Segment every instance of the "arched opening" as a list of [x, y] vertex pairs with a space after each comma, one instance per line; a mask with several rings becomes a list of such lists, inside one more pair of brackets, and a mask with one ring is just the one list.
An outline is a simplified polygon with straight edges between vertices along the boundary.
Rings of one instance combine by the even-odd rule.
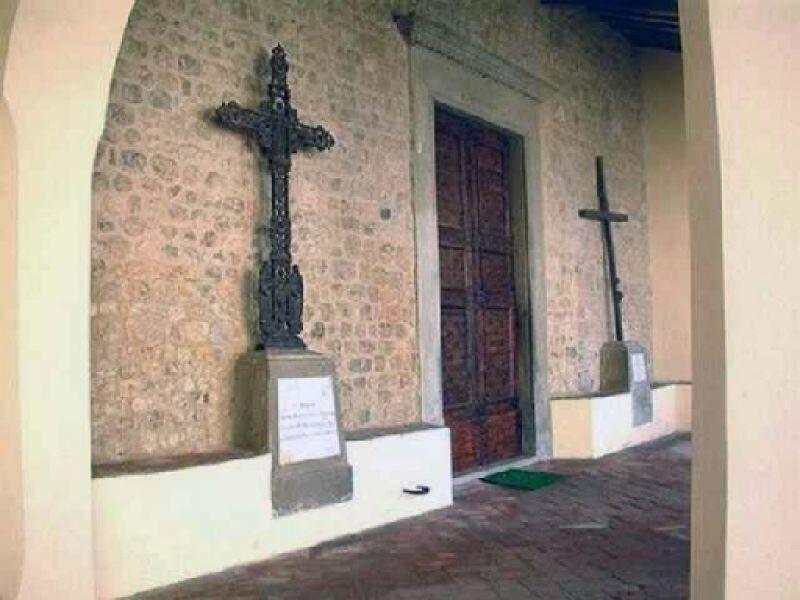
[[[17, 135], [14, 144], [9, 140], [10, 128], [4, 131], [2, 162], [16, 160], [16, 194], [7, 205], [4, 171], [3, 227], [16, 204], [16, 252], [17, 282], [15, 294], [17, 337], [10, 347], [17, 359], [19, 417], [7, 423], [18, 431], [3, 440], [3, 451], [10, 448], [10, 461], [21, 461], [21, 493], [10, 492], [21, 500], [24, 536], [11, 534], [15, 544], [3, 544], [16, 558], [3, 564], [11, 569], [2, 591], [13, 588], [19, 580], [19, 597], [49, 597], [56, 588], [64, 597], [85, 598], [94, 596], [91, 481], [89, 463], [89, 257], [90, 171], [104, 116], [112, 66], [131, 3], [98, 1], [67, 8], [62, 3], [43, 0], [3, 3], [1, 27], [4, 107]], [[14, 458], [13, 439], [20, 440], [19, 453]], [[3, 249], [3, 269], [9, 258]], [[11, 21], [12, 4], [18, 5]], [[3, 286], [4, 311], [7, 286]]]
[[[19, 360], [19, 392], [12, 397], [9, 424], [13, 427], [18, 405], [20, 430], [3, 439], [3, 450], [10, 448], [10, 467], [11, 505], [23, 505], [24, 537], [12, 533], [11, 574], [3, 582], [3, 592], [16, 589], [23, 554], [21, 596], [50, 597], [56, 588], [63, 597], [92, 597], [93, 591], [89, 384], [90, 173], [105, 114], [112, 69], [132, 2], [97, 0], [81, 3], [80, 9], [45, 0], [22, 0], [15, 16], [2, 88], [8, 116], [0, 133], [4, 147], [13, 148], [3, 159], [17, 161], [16, 192], [2, 188], [3, 200], [14, 198], [0, 213], [0, 226], [8, 228], [16, 205], [18, 237], [10, 253], [4, 245], [2, 269], [19, 263], [17, 293], [4, 288], [0, 300], [5, 315], [12, 304], [18, 304], [19, 334], [5, 339]], [[695, 572], [707, 574], [715, 595], [726, 584], [766, 588], [749, 567], [738, 570], [736, 580], [726, 579], [725, 553], [744, 548], [791, 547], [787, 532], [797, 531], [781, 521], [794, 490], [769, 459], [777, 454], [771, 444], [743, 445], [725, 458], [730, 439], [723, 438], [726, 416], [734, 415], [736, 442], [780, 438], [783, 445], [794, 441], [765, 428], [797, 413], [785, 403], [791, 364], [774, 381], [763, 376], [794, 354], [790, 334], [797, 319], [788, 314], [785, 321], [758, 321], [759, 331], [771, 332], [765, 347], [783, 349], [783, 353], [763, 352], [747, 354], [749, 331], [725, 332], [724, 323], [713, 320], [706, 324], [717, 368], [733, 356], [740, 388], [719, 377], [706, 388], [717, 400], [702, 417], [709, 431], [708, 444], [698, 448], [696, 458], [709, 457], [708, 472], [718, 475], [693, 502], [707, 514], [717, 514], [716, 531], [696, 532], [714, 538], [714, 552], [695, 556]], [[757, 238], [728, 236], [725, 260], [750, 264], [753, 249], [782, 247], [789, 256], [796, 241], [784, 226], [795, 224], [793, 195], [773, 195], [766, 185], [759, 202], [737, 204], [742, 209], [758, 207], [754, 212], [737, 213], [738, 223], [723, 222], [719, 213], [707, 215], [709, 227], [728, 226], [726, 233], [756, 232], [764, 243], [752, 244]], [[790, 81], [791, 65], [775, 59], [789, 57], [750, 35], [763, 34], [747, 17], [738, 35], [721, 40], [729, 58], [725, 70], [728, 99], [766, 87], [751, 67], [759, 63], [732, 50], [748, 51], [744, 38], [771, 55], [757, 54], [764, 64], [788, 67], [774, 79]], [[737, 284], [724, 290], [740, 322], [772, 316], [746, 288], [759, 289], [751, 279], [728, 280]], [[780, 491], [770, 497], [786, 503], [762, 504], [754, 516], [742, 498], [754, 498], [741, 475], [758, 471]], [[791, 592], [792, 566], [785, 553], [762, 571]], [[793, 262], [777, 266], [765, 257], [761, 283], [772, 283], [779, 293]], [[782, 123], [769, 123], [770, 143], [754, 148], [768, 151], [793, 122], [789, 117]], [[695, 290], [698, 301], [719, 305], [724, 281], [705, 279], [716, 286], [709, 297]], [[781, 167], [771, 182], [791, 181], [783, 156], [773, 156], [769, 167]], [[708, 236], [710, 262], [722, 266], [722, 244]], [[741, 390], [758, 392], [770, 403], [763, 406], [746, 402]], [[747, 188], [741, 180], [725, 180], [724, 194]], [[725, 547], [725, 527], [732, 522], [760, 530], [737, 528]], [[730, 498], [738, 499], [730, 518], [720, 510]], [[700, 126], [696, 131], [716, 143], [718, 132]], [[746, 85], [734, 75], [737, 66], [748, 65]], [[12, 510], [10, 531], [20, 532], [18, 511]], [[757, 134], [748, 128], [728, 138], [743, 140]], [[729, 168], [725, 173], [752, 176], [753, 169]], [[687, 44], [687, 65], [697, 56], [695, 45]], [[720, 25], [721, 1], [709, 18]], [[723, 353], [720, 344], [730, 332], [732, 345]], [[688, 24], [705, 22], [687, 9]], [[797, 456], [792, 447], [782, 445], [783, 456]], [[726, 475], [741, 476], [726, 490]], [[793, 37], [781, 27], [777, 42]], [[755, 228], [767, 215], [770, 227]], [[749, 126], [754, 120], [741, 117], [740, 126]], [[699, 72], [700, 83], [715, 75]], [[709, 31], [692, 31], [707, 41]], [[769, 388], [752, 390], [753, 381]], [[13, 122], [15, 141], [6, 125]], [[746, 117], [765, 114], [754, 109]], [[21, 476], [13, 474], [21, 462]], [[755, 422], [759, 430], [745, 429]], [[732, 465], [742, 468], [724, 473]], [[778, 197], [788, 201], [768, 203]], [[738, 394], [725, 398], [726, 390]]]

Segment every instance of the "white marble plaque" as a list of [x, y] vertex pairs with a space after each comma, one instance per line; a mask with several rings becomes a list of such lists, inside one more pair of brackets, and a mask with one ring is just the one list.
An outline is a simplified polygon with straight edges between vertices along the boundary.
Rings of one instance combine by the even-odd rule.
[[640, 353], [631, 354], [632, 382], [639, 383], [647, 381], [647, 372], [645, 355]]
[[318, 459], [339, 455], [341, 451], [336, 418], [334, 395], [331, 377], [318, 377], [314, 378], [278, 378], [278, 418], [279, 464], [284, 465], [307, 460]]

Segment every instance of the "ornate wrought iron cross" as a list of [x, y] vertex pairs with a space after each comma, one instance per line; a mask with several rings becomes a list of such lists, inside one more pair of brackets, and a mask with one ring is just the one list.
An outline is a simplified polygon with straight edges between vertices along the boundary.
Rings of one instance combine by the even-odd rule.
[[289, 177], [292, 153], [310, 149], [325, 150], [334, 146], [334, 138], [322, 126], [310, 126], [299, 122], [296, 111], [292, 108], [287, 80], [288, 66], [284, 49], [278, 45], [273, 48], [271, 56], [264, 50], [260, 57], [258, 68], [263, 97], [258, 110], [243, 108], [234, 102], [223, 103], [215, 112], [216, 121], [222, 126], [242, 132], [254, 138], [258, 144], [262, 157], [261, 168], [271, 171], [271, 215], [268, 232], [270, 244], [269, 257], [261, 260], [258, 288], [260, 347], [306, 347], [299, 335], [302, 330], [303, 280], [296, 265], [292, 265], [291, 248], [291, 223], [289, 205]]
[[610, 211], [604, 183], [603, 160], [602, 156], [596, 156], [597, 190], [599, 210], [589, 209], [581, 209], [578, 214], [582, 218], [601, 222], [604, 242], [606, 247], [606, 254], [608, 258], [608, 265], [615, 319], [615, 332], [617, 341], [623, 341], [623, 336], [621, 306], [623, 295], [619, 288], [620, 280], [617, 275], [615, 252], [610, 223], [615, 222], [628, 222], [628, 215]]

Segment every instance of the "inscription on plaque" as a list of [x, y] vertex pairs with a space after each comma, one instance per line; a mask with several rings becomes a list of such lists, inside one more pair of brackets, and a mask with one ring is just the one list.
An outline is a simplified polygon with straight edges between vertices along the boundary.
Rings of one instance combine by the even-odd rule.
[[309, 460], [338, 456], [341, 452], [339, 433], [337, 428], [334, 395], [331, 377], [315, 377], [313, 378], [279, 378], [278, 383], [278, 418], [279, 464], [284, 465]]
[[631, 355], [632, 376], [632, 380], [634, 383], [638, 383], [647, 381], [647, 374], [645, 358], [644, 354], [637, 353]]

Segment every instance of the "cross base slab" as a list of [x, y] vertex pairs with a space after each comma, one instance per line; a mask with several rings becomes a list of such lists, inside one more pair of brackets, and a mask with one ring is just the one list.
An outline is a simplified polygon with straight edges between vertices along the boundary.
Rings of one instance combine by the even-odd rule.
[[272, 511], [275, 516], [282, 516], [331, 504], [346, 502], [352, 499], [353, 489], [353, 478], [352, 467], [341, 457], [308, 461], [274, 468], [272, 475]]
[[299, 336], [291, 334], [287, 334], [280, 337], [273, 337], [261, 342], [255, 351], [262, 351], [270, 349], [276, 350], [287, 349], [301, 350], [306, 348], [305, 344]]
[[607, 392], [630, 391], [632, 401], [633, 427], [653, 422], [653, 409], [651, 387], [651, 369], [646, 349], [639, 343], [632, 341], [616, 341], [605, 343], [600, 352], [600, 392]]
[[234, 420], [234, 443], [239, 447], [259, 453], [271, 453], [272, 462], [271, 477], [272, 510], [274, 515], [280, 516], [351, 500], [353, 491], [352, 467], [347, 462], [346, 446], [341, 423], [341, 411], [336, 391], [335, 368], [330, 358], [304, 349], [268, 349], [243, 354], [237, 363]]

